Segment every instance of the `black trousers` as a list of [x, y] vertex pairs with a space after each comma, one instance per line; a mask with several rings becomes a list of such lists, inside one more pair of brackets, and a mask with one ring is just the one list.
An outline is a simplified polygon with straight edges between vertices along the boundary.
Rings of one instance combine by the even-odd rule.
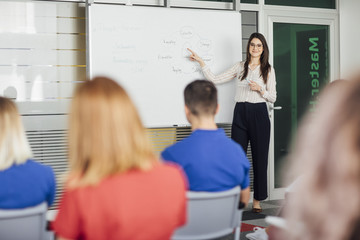
[[233, 118], [231, 138], [242, 146], [246, 154], [249, 142], [250, 140], [252, 155], [252, 161], [254, 177], [254, 181], [253, 185], [254, 189], [254, 198], [260, 201], [265, 199], [268, 197], [267, 188], [267, 176], [268, 158], [270, 135], [270, 121], [266, 103], [259, 103], [237, 102], [235, 108]]

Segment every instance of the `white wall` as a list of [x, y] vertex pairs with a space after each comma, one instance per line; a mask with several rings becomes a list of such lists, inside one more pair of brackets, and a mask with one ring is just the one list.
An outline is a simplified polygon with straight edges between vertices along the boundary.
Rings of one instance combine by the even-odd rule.
[[359, 71], [360, 65], [360, 48], [359, 44], [360, 36], [360, 0], [339, 0], [340, 32], [340, 77], [345, 78], [356, 71]]

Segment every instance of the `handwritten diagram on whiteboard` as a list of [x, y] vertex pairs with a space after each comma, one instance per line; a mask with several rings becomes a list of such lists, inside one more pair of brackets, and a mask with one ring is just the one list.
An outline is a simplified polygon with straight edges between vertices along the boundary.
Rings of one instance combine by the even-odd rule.
[[[196, 79], [204, 79], [199, 64], [189, 60], [190, 53], [187, 48], [196, 51], [210, 67], [214, 73], [220, 73], [241, 60], [241, 30], [240, 13], [225, 11], [203, 10], [175, 9], [113, 5], [94, 4], [90, 6], [91, 11], [89, 40], [90, 62], [90, 72], [92, 77], [100, 75], [110, 76], [120, 83], [130, 94], [138, 109], [144, 123], [148, 127], [155, 127], [188, 124], [184, 114], [183, 99], [183, 90], [188, 83]], [[220, 123], [227, 123], [232, 121], [232, 114], [234, 103], [235, 81], [224, 84], [218, 85], [220, 110], [215, 120]]]
[[197, 32], [195, 28], [191, 26], [182, 26], [175, 32], [166, 36], [161, 40], [162, 50], [158, 56], [158, 60], [163, 62], [169, 66], [175, 74], [192, 74], [196, 72], [201, 72], [199, 65], [189, 61], [189, 52], [187, 49], [189, 48], [193, 50], [198, 53], [202, 57], [206, 64], [211, 67], [212, 63], [213, 56], [212, 51], [212, 41], [204, 36], [200, 36]]

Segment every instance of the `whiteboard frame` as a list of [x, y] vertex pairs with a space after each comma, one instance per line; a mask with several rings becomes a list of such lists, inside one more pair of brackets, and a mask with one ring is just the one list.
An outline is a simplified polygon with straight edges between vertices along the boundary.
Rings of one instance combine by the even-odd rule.
[[[87, 68], [86, 73], [89, 80], [93, 78], [92, 71], [93, 66], [92, 61], [92, 53], [90, 49], [91, 43], [91, 31], [92, 27], [91, 25], [92, 11], [91, 6], [92, 4], [103, 5], [97, 0], [86, 0], [86, 15], [87, 19], [86, 24], [86, 54], [87, 52], [86, 58]], [[160, 124], [158, 125], [144, 125], [148, 128], [152, 128], [173, 127], [186, 127], [191, 125], [189, 124], [179, 124], [173, 123], [175, 124], [165, 125]], [[240, 5], [231, 3], [234, 7], [231, 11], [232, 12], [237, 12], [241, 18]], [[220, 9], [204, 8], [200, 9], [207, 11], [205, 10], [214, 11], [212, 10], [221, 11], [225, 11], [229, 12], [229, 11], [228, 9]], [[169, 8], [171, 7], [169, 3], [171, 1], [167, 1], [164, 6], [161, 7], [165, 8]], [[231, 124], [232, 120], [229, 120], [229, 122], [215, 122], [218, 124]], [[182, 7], [182, 9], [196, 10], [196, 8], [192, 7]], [[159, 8], [159, 6], [142, 6], [140, 7], [148, 8], [152, 8], [156, 7]], [[134, 7], [132, 6], [125, 6], [128, 7]], [[239, 44], [242, 44], [240, 40]], [[237, 0], [233, 0], [234, 2]], [[235, 107], [235, 103], [234, 101], [234, 105]]]
[[[184, 0], [163, 0], [163, 4], [159, 6], [159, 3], [152, 3], [155, 5], [149, 5], [144, 7], [163, 7], [167, 8], [174, 7], [181, 7], [187, 9], [194, 9], [198, 8], [207, 9], [214, 9], [228, 11], [230, 10], [241, 13], [241, 6], [244, 4], [240, 4], [237, 0], [233, 0], [233, 2], [226, 2], [228, 3], [220, 2], [214, 2], [206, 3], [206, 7], [202, 2], [197, 6], [196, 1], [190, 0], [187, 7], [184, 7]], [[130, 0], [85, 0], [86, 22], [86, 67], [87, 65], [86, 72], [87, 79], [91, 79], [91, 69], [92, 65], [91, 60], [91, 51], [88, 49], [91, 44], [90, 32], [91, 26], [90, 19], [92, 18], [91, 9], [91, 5], [94, 3], [118, 4], [122, 5], [126, 5], [127, 1], [133, 2]], [[145, 0], [147, 4], [149, 4], [150, 0]], [[135, 0], [136, 3], [140, 1]]]

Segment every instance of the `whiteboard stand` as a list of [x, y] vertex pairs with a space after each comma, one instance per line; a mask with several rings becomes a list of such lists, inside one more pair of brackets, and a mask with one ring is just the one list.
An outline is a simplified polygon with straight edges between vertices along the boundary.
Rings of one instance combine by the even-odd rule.
[[164, 7], [170, 8], [170, 0], [164, 0]]

